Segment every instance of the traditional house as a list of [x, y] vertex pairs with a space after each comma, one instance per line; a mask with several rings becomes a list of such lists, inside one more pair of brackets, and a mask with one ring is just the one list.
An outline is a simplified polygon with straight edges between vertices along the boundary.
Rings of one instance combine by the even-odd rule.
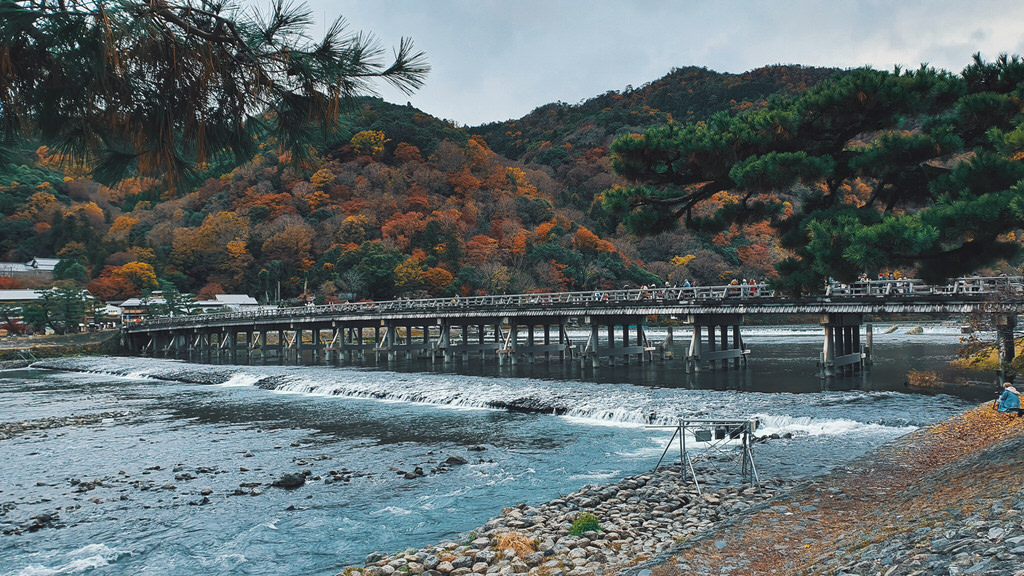
[[24, 263], [16, 262], [0, 262], [0, 276], [12, 278], [24, 286], [42, 286], [53, 282], [55, 266], [59, 265], [60, 259], [54, 258], [34, 258], [28, 262]]

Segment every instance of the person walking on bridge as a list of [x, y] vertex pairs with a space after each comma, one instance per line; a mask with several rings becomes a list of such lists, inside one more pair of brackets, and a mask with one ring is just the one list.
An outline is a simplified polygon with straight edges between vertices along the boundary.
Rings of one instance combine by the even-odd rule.
[[1003, 391], [998, 401], [997, 406], [998, 412], [1015, 412], [1019, 418], [1024, 412], [1021, 406], [1019, 393], [1010, 381], [1003, 384]]

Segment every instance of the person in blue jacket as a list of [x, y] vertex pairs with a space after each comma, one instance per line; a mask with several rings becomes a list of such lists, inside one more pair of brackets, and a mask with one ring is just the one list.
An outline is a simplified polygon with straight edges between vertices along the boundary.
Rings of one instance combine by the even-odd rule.
[[1019, 417], [1024, 413], [1024, 409], [1021, 408], [1021, 405], [1019, 393], [1010, 382], [1003, 383], [1003, 391], [998, 400], [997, 408], [999, 412], [1015, 412]]

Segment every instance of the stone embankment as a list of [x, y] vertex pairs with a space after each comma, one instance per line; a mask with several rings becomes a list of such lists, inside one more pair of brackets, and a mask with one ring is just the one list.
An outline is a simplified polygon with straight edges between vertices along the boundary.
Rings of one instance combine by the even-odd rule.
[[[502, 510], [501, 515], [468, 535], [464, 541], [443, 543], [418, 550], [411, 549], [395, 555], [370, 554], [364, 568], [349, 568], [344, 573], [371, 576], [388, 576], [396, 572], [440, 576], [460, 576], [470, 574], [541, 574], [550, 576], [610, 573], [661, 553], [674, 543], [710, 529], [724, 519], [739, 514], [773, 496], [776, 490], [739, 485], [715, 489], [705, 488], [703, 494], [698, 494], [692, 482], [685, 482], [678, 469], [662, 468], [650, 473], [627, 478], [615, 484], [603, 486], [587, 486], [580, 491], [535, 507], [522, 505]], [[600, 530], [575, 535], [569, 534], [573, 523], [584, 511], [593, 514], [600, 521]], [[727, 480], [717, 476], [716, 482]]]
[[[506, 510], [464, 539], [392, 555], [370, 554], [363, 568], [347, 568], [346, 575], [389, 576], [396, 572], [440, 576], [484, 574], [548, 576], [619, 575], [626, 576], [754, 576], [758, 575], [925, 576], [934, 574], [994, 576], [1024, 576], [1024, 419], [998, 413], [988, 404], [899, 439], [848, 465], [797, 486], [761, 491], [735, 484], [737, 479], [717, 478], [717, 483], [733, 485], [700, 494], [673, 469], [663, 469], [606, 486], [589, 486], [577, 493], [535, 507], [520, 505]], [[571, 524], [585, 511], [600, 519], [601, 530], [570, 536]]]
[[797, 575], [808, 576], [928, 576], [933, 575], [1024, 576], [1024, 419], [996, 412], [989, 402], [978, 408], [896, 440], [867, 457], [782, 493], [764, 507], [679, 544], [659, 559], [623, 572], [625, 576]]

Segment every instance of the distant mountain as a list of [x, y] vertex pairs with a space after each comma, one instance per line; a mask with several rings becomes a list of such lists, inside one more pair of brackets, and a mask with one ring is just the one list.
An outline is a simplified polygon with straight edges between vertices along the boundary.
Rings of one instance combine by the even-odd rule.
[[806, 67], [797, 65], [773, 65], [740, 74], [721, 73], [695, 66], [674, 69], [664, 77], [636, 88], [628, 86], [622, 91], [610, 91], [577, 104], [558, 102], [541, 106], [520, 119], [487, 124], [469, 129], [470, 133], [483, 137], [494, 151], [512, 159], [558, 166], [558, 158], [551, 155], [535, 158], [547, 145], [558, 146], [570, 144], [575, 150], [607, 145], [617, 134], [641, 131], [646, 127], [672, 119], [682, 122], [702, 119], [722, 110], [738, 111], [757, 105], [772, 96], [800, 92], [838, 72], [835, 68]]
[[636, 88], [628, 86], [622, 91], [610, 91], [577, 104], [558, 102], [541, 106], [520, 119], [487, 124], [468, 129], [469, 133], [483, 138], [492, 150], [512, 160], [547, 166], [555, 171], [554, 177], [566, 186], [565, 201], [585, 210], [600, 191], [610, 183], [607, 177], [592, 178], [601, 172], [594, 166], [595, 160], [606, 155], [607, 147], [615, 137], [625, 133], [639, 133], [648, 127], [672, 120], [681, 122], [704, 119], [719, 111], [737, 112], [763, 104], [770, 97], [801, 92], [838, 72], [837, 68], [823, 68], [794, 65], [772, 65], [739, 74], [722, 73], [696, 66], [674, 69], [664, 77]]

